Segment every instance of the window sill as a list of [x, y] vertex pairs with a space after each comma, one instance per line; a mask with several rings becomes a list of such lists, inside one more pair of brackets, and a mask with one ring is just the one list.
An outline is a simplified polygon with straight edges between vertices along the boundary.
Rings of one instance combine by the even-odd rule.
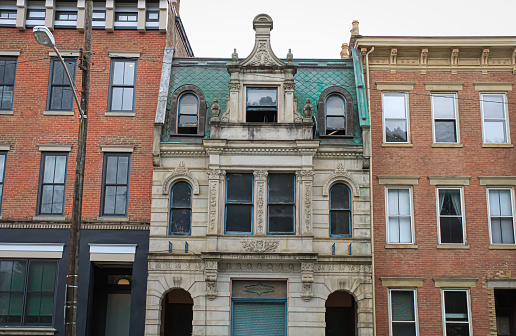
[[469, 245], [459, 244], [441, 244], [436, 246], [438, 247], [436, 248], [441, 249], [468, 249], [470, 248]]
[[432, 147], [437, 148], [462, 148], [463, 146], [463, 144], [459, 143], [434, 143], [433, 142]]
[[409, 148], [413, 147], [413, 144], [411, 143], [382, 143], [381, 147], [405, 147]]
[[37, 327], [28, 327], [30, 328], [24, 327], [15, 328], [13, 327], [4, 327], [0, 328], [0, 335], [28, 335], [53, 335], [55, 334], [57, 330], [53, 328]]
[[98, 222], [99, 221], [108, 222], [128, 222], [129, 220], [129, 218], [127, 217], [115, 217], [103, 216], [99, 216], [101, 217], [97, 217]]
[[0, 110], [0, 115], [12, 115], [15, 113], [12, 111], [8, 111], [2, 110], [1, 112]]
[[387, 249], [418, 249], [418, 245], [412, 244], [386, 244], [385, 247]]
[[134, 117], [136, 116], [135, 112], [106, 112], [105, 115], [107, 117]]
[[495, 245], [491, 245], [490, 244], [489, 249], [498, 250], [509, 250], [516, 249], [516, 245], [514, 244], [497, 244]]
[[66, 221], [66, 217], [64, 216], [52, 216], [36, 215], [38, 216], [33, 216], [32, 220], [45, 221]]
[[74, 115], [74, 111], [43, 111], [43, 115], [56, 116], [72, 116]]
[[485, 148], [513, 148], [514, 146], [513, 144], [509, 144], [502, 143], [498, 144], [482, 144], [482, 147]]

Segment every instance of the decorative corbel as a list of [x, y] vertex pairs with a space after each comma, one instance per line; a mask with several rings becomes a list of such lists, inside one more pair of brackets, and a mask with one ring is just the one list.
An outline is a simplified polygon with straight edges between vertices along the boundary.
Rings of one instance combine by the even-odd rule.
[[204, 276], [206, 284], [206, 294], [209, 300], [214, 300], [217, 296], [217, 287], [218, 269], [218, 265], [219, 257], [203, 257], [204, 261]]
[[428, 48], [423, 48], [422, 50], [421, 48], [421, 53], [420, 64], [426, 66], [428, 65]]
[[451, 63], [449, 63], [453, 66], [457, 66], [458, 65], [459, 49], [452, 49], [451, 58]]
[[391, 50], [390, 57], [390, 64], [392, 65], [396, 65], [397, 63], [397, 50], [396, 48], [392, 48]]
[[514, 51], [513, 52], [511, 60], [513, 68], [513, 74], [516, 74], [516, 48], [512, 50]]
[[313, 296], [312, 285], [314, 281], [314, 264], [315, 260], [301, 260], [301, 269], [302, 291], [302, 297], [304, 301], [309, 301]]
[[486, 48], [485, 50], [484, 48], [482, 52], [481, 65], [488, 65], [488, 61], [489, 55], [490, 50]]

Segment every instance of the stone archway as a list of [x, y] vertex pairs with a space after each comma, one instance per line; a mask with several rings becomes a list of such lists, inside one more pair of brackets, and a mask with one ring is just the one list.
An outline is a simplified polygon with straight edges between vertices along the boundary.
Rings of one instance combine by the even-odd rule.
[[192, 336], [193, 305], [193, 300], [190, 294], [186, 290], [179, 288], [173, 289], [165, 294], [162, 300], [160, 336]]
[[326, 310], [325, 315], [326, 328], [325, 329], [325, 336], [357, 336], [357, 304], [354, 296], [345, 291], [339, 290], [329, 295], [325, 303]]

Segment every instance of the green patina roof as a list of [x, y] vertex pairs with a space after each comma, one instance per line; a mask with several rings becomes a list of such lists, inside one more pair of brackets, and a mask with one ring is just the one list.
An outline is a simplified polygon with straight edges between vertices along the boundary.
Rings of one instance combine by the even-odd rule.
[[[353, 61], [350, 59], [336, 60], [298, 60], [293, 63], [298, 66], [297, 73], [294, 78], [296, 86], [295, 94], [298, 99], [298, 109], [302, 113], [307, 98], [309, 98], [313, 107], [313, 114], [317, 124], [317, 104], [322, 91], [332, 86], [344, 87], [353, 96], [353, 108], [355, 115], [355, 127], [354, 138], [346, 141], [350, 144], [361, 144], [361, 131], [358, 116], [358, 108]], [[211, 117], [211, 106], [215, 97], [219, 98], [219, 104], [222, 112], [226, 107], [226, 97], [229, 93], [228, 85], [230, 78], [226, 66], [232, 61], [228, 59], [183, 58], [176, 58], [173, 63], [167, 106], [167, 114], [170, 113], [172, 95], [177, 88], [183, 85], [190, 84], [199, 87], [204, 93], [207, 105], [207, 113], [208, 121]], [[162, 141], [170, 141], [170, 134], [162, 134]], [[205, 136], [209, 138], [209, 127]]]

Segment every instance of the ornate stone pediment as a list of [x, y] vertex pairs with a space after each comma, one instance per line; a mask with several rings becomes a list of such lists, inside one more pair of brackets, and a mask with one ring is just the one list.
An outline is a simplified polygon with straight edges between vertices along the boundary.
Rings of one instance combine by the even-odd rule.
[[284, 66], [285, 62], [282, 61], [273, 53], [270, 42], [270, 32], [273, 28], [273, 22], [271, 17], [266, 14], [258, 14], [253, 21], [253, 28], [256, 32], [255, 45], [252, 51], [248, 57], [239, 64], [242, 66]]
[[199, 182], [195, 179], [186, 166], [184, 161], [181, 161], [179, 164], [166, 179], [163, 185], [162, 190], [162, 195], [167, 195], [169, 192], [172, 184], [179, 180], [184, 180], [189, 182], [192, 187], [193, 193], [195, 195], [199, 194]]
[[329, 177], [325, 182], [323, 186], [323, 196], [328, 196], [330, 187], [337, 181], [343, 181], [348, 183], [354, 196], [359, 196], [359, 185], [351, 175], [344, 167], [343, 163], [338, 163], [337, 167], [333, 173]]

